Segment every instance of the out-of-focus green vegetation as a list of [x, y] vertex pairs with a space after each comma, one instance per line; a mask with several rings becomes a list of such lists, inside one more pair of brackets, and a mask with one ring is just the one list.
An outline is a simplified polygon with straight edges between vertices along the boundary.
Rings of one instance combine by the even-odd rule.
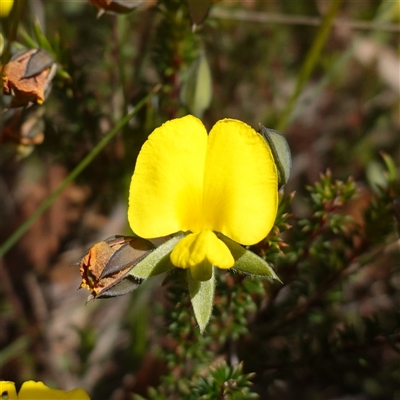
[[[211, 7], [207, 16], [193, 0], [138, 1], [131, 13], [98, 15], [98, 9], [89, 2], [36, 2], [15, 1], [11, 14], [2, 20], [2, 65], [20, 50], [43, 48], [58, 67], [43, 105], [34, 105], [26, 109], [8, 109], [11, 97], [2, 95], [0, 200], [1, 242], [8, 245], [1, 263], [0, 379], [20, 383], [29, 379], [44, 381], [47, 385], [67, 389], [82, 387], [96, 400], [141, 398], [152, 399], [271, 399], [400, 399], [400, 350], [399, 163], [400, 159], [399, 4], [392, 0], [338, 1], [226, 1], [204, 4]], [[87, 293], [75, 290], [79, 285], [79, 271], [70, 265], [95, 242], [115, 234], [130, 234], [126, 218], [128, 186], [140, 147], [151, 131], [167, 120], [190, 113], [198, 114], [209, 129], [219, 118], [238, 118], [257, 129], [259, 122], [270, 129], [280, 128], [287, 138], [293, 155], [292, 175], [283, 190], [276, 225], [265, 240], [251, 249], [272, 264], [283, 283], [272, 283], [233, 272], [219, 273], [213, 316], [203, 336], [197, 330], [185, 283], [177, 272], [166, 280], [148, 280], [130, 295], [85, 304]], [[12, 235], [36, 211], [36, 215], [11, 242]]]

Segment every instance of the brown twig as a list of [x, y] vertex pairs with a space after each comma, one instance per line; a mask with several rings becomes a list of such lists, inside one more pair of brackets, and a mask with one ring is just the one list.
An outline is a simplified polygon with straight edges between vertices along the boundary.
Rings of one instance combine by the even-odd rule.
[[[322, 22], [322, 18], [305, 16], [295, 16], [280, 14], [263, 13], [258, 11], [240, 10], [228, 10], [220, 8], [213, 8], [210, 13], [210, 17], [220, 19], [228, 19], [246, 22], [273, 23], [278, 24], [300, 25], [315, 26], [319, 26]], [[377, 23], [365, 21], [357, 21], [338, 18], [333, 22], [333, 26], [343, 26], [351, 29], [370, 30], [381, 30], [391, 32], [400, 32], [400, 26], [397, 24], [391, 24]]]

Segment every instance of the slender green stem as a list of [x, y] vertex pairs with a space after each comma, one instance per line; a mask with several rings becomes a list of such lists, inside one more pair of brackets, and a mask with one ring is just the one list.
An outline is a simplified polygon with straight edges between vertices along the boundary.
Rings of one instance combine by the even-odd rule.
[[22, 336], [17, 339], [10, 344], [6, 347], [0, 352], [0, 368], [5, 366], [9, 361], [17, 357], [26, 352], [30, 344], [30, 338], [26, 336]]
[[63, 181], [54, 192], [49, 195], [46, 199], [30, 217], [12, 234], [0, 248], [0, 257], [3, 257], [26, 232], [35, 221], [41, 215], [49, 208], [54, 201], [71, 182], [80, 174], [111, 140], [132, 118], [148, 101], [150, 97], [156, 93], [161, 87], [160, 83], [154, 87], [145, 98], [138, 102], [134, 109], [119, 121], [113, 129], [108, 132], [105, 136]]
[[31, 38], [31, 37], [27, 32], [25, 28], [21, 25], [20, 24], [18, 31], [19, 36], [25, 43], [25, 44], [31, 48], [37, 48], [38, 46], [37, 42]]
[[334, 22], [335, 17], [343, 0], [332, 0], [330, 8], [316, 34], [315, 39], [309, 51], [298, 75], [295, 88], [286, 106], [278, 123], [277, 128], [280, 131], [284, 131], [288, 124], [289, 123], [292, 111], [301, 92], [304, 86], [307, 82], [318, 60], [323, 47], [328, 37]]

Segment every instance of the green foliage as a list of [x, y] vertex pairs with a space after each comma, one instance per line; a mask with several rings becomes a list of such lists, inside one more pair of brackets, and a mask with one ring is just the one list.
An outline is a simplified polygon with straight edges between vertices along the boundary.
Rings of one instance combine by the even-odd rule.
[[[255, 286], [260, 291], [260, 285], [246, 285], [245, 290], [240, 286], [232, 291], [232, 299], [227, 310], [221, 314], [226, 305], [217, 300], [216, 308], [220, 310], [212, 320], [205, 334], [201, 335], [194, 322], [193, 314], [189, 307], [187, 294], [183, 287], [184, 273], [178, 273], [174, 280], [174, 285], [170, 287], [168, 293], [170, 302], [176, 306], [171, 309], [171, 322], [168, 328], [168, 336], [172, 343], [172, 348], [162, 351], [159, 355], [165, 359], [168, 371], [162, 378], [160, 385], [156, 388], [149, 388], [147, 399], [158, 400], [175, 398], [180, 399], [247, 399], [258, 398], [257, 394], [251, 391], [251, 380], [254, 375], [243, 373], [243, 365], [229, 366], [224, 362], [218, 361], [215, 367], [215, 349], [221, 344], [238, 336], [245, 326], [246, 317], [245, 312], [254, 311], [254, 303], [249, 292], [256, 295]], [[217, 333], [221, 335], [218, 343], [213, 343], [211, 338]], [[135, 399], [144, 399], [140, 396], [134, 396]], [[228, 318], [232, 320], [230, 324], [226, 324]], [[225, 302], [225, 295], [221, 298]], [[225, 317], [225, 324], [221, 324]], [[181, 281], [179, 285], [179, 274]]]
[[[400, 314], [389, 308], [371, 316], [358, 315], [346, 309], [344, 302], [355, 276], [363, 273], [379, 260], [379, 254], [370, 247], [370, 242], [353, 218], [342, 212], [360, 195], [353, 180], [334, 181], [329, 170], [312, 186], [308, 186], [309, 217], [297, 219], [287, 212], [294, 195], [281, 197], [275, 232], [253, 249], [266, 259], [274, 261], [283, 284], [272, 284], [260, 279], [229, 273], [217, 275], [216, 299], [212, 318], [204, 335], [199, 337], [184, 295], [184, 284], [171, 286], [168, 292], [172, 304], [176, 305], [172, 310], [168, 336], [176, 342], [171, 350], [160, 353], [167, 362], [168, 370], [159, 386], [149, 390], [149, 399], [182, 398], [186, 399], [205, 398], [257, 398], [248, 385], [249, 376], [243, 373], [241, 365], [229, 367], [222, 364], [216, 368], [212, 368], [215, 350], [227, 348], [228, 354], [243, 360], [248, 370], [255, 372], [250, 379], [265, 388], [259, 394], [268, 393], [273, 398], [291, 398], [291, 384], [300, 385], [305, 378], [312, 384], [297, 392], [298, 398], [310, 398], [322, 393], [321, 382], [328, 382], [350, 392], [362, 388], [372, 398], [384, 398], [392, 393], [399, 382], [394, 373], [376, 373], [375, 363], [388, 372], [395, 366], [384, 363], [379, 354], [379, 347], [384, 346], [399, 354], [397, 329], [400, 319]], [[377, 224], [376, 219], [367, 216], [376, 215], [386, 219], [380, 224], [387, 229], [380, 231], [380, 244], [393, 234], [393, 213], [386, 213], [388, 196], [397, 196], [399, 192], [394, 183], [378, 193], [366, 210], [365, 230]], [[285, 231], [285, 242], [276, 239], [275, 233]], [[388, 270], [389, 274], [399, 274], [394, 270]]]
[[251, 392], [250, 390], [252, 374], [243, 374], [243, 367], [240, 363], [237, 367], [230, 367], [223, 363], [210, 371], [210, 376], [207, 378], [199, 378], [193, 387], [192, 395], [188, 399], [198, 400], [226, 399], [239, 400], [256, 399], [258, 398], [257, 394]]
[[[267, 305], [260, 313], [252, 329], [254, 336], [251, 343], [246, 343], [242, 352], [246, 365], [250, 364], [257, 375], [267, 376], [269, 391], [276, 396], [291, 396], [289, 387], [285, 391], [286, 382], [298, 383], [308, 379], [309, 386], [297, 393], [298, 398], [324, 397], [322, 389], [328, 382], [350, 392], [362, 389], [372, 398], [388, 398], [394, 393], [399, 381], [395, 374], [389, 373], [395, 366], [394, 362], [385, 365], [378, 347], [387, 347], [389, 352], [400, 353], [398, 343], [398, 326], [399, 316], [394, 307], [384, 308], [378, 312], [372, 311], [372, 316], [361, 316], [345, 306], [351, 296], [349, 291], [357, 276], [368, 281], [368, 276], [375, 269], [384, 266], [395, 254], [385, 256], [382, 252], [382, 246], [389, 238], [394, 239], [393, 213], [390, 209], [388, 198], [400, 194], [392, 185], [375, 196], [364, 213], [363, 227], [357, 225], [351, 217], [343, 213], [343, 209], [359, 196], [352, 178], [346, 182], [334, 181], [329, 171], [314, 185], [309, 187], [310, 217], [295, 221], [286, 240], [288, 246], [284, 248], [285, 256], [277, 258], [277, 272], [285, 285], [274, 287], [270, 293]], [[390, 268], [390, 260], [386, 273], [395, 278], [399, 272], [398, 268]], [[253, 351], [259, 352], [256, 360], [250, 356]], [[259, 345], [262, 337], [264, 345]], [[371, 237], [373, 230], [378, 231]], [[381, 372], [376, 375], [377, 367]]]
[[[27, 8], [19, 1], [15, 20], [4, 20], [4, 61], [16, 50], [41, 47], [54, 57], [58, 67], [51, 93], [40, 112], [45, 124], [45, 139], [25, 161], [2, 155], [2, 248], [0, 307], [2, 312], [0, 361], [5, 380], [39, 379], [59, 385], [87, 386], [94, 400], [109, 398], [176, 399], [298, 399], [364, 398], [374, 400], [399, 399], [400, 254], [398, 244], [400, 217], [398, 118], [398, 89], [394, 89], [389, 67], [397, 47], [396, 33], [382, 32], [386, 24], [399, 22], [393, 1], [356, 2], [331, 1], [326, 10], [324, 2], [261, 2], [212, 4], [209, 17], [198, 27], [211, 1], [160, 0], [151, 8], [136, 9], [126, 17], [106, 14], [96, 20], [97, 9], [87, 2], [31, 2]], [[209, 109], [210, 85], [200, 101], [206, 127], [225, 117], [242, 119], [256, 128], [259, 122], [273, 128], [282, 127], [294, 157], [292, 175], [281, 194], [276, 224], [266, 239], [248, 249], [231, 246], [238, 259], [246, 255], [277, 281], [248, 276], [242, 271], [216, 271], [214, 303], [197, 310], [208, 325], [201, 335], [188, 292], [187, 272], [170, 266], [168, 256], [174, 241], [157, 248], [152, 256], [131, 271], [144, 281], [126, 304], [123, 297], [83, 306], [86, 296], [74, 291], [78, 272], [70, 267], [69, 252], [80, 244], [85, 248], [112, 225], [123, 231], [119, 218], [121, 200], [124, 205], [136, 155], [149, 133], [167, 119], [186, 114], [202, 80], [194, 67], [200, 54], [210, 67], [213, 93]], [[259, 16], [269, 17], [277, 13], [289, 17], [326, 17], [320, 27], [274, 22], [256, 22]], [[338, 12], [347, 22], [381, 23], [367, 32], [341, 26], [332, 30]], [[185, 81], [190, 83], [190, 101], [181, 101]], [[58, 166], [68, 176], [58, 181], [53, 166]], [[216, 19], [212, 12], [221, 7], [229, 16]], [[72, 204], [59, 197], [70, 188]], [[164, 281], [146, 277], [167, 272]], [[366, 62], [367, 49], [377, 56]], [[154, 262], [157, 252], [163, 253], [161, 263]], [[367, 174], [375, 168], [377, 180]], [[161, 89], [148, 93], [159, 82]], [[239, 10], [242, 21], [233, 17]]]

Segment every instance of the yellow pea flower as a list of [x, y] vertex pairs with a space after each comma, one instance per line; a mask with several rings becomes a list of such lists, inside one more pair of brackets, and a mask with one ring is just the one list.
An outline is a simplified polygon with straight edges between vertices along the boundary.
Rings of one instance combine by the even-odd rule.
[[42, 382], [28, 381], [23, 384], [18, 394], [16, 391], [14, 382], [4, 381], [0, 381], [0, 399], [11, 400], [91, 400], [83, 389], [75, 389], [67, 392], [62, 390], [52, 389], [43, 384]]
[[200, 120], [190, 115], [185, 117], [172, 120], [167, 122], [153, 132], [143, 146], [138, 157], [130, 188], [128, 217], [131, 228], [138, 235], [145, 238], [152, 238], [166, 236], [180, 231], [191, 232], [175, 246], [170, 257], [173, 265], [180, 268], [190, 268], [192, 277], [196, 280], [205, 281], [211, 278], [213, 266], [224, 269], [233, 268], [235, 261], [228, 247], [216, 236], [217, 231], [242, 245], [252, 245], [262, 240], [272, 228], [276, 217], [278, 202], [278, 176], [272, 153], [262, 136], [246, 124], [238, 120], [226, 119], [217, 122], [208, 135], [204, 126]]
[[12, 8], [14, 1], [15, 0], [1, 0], [0, 3], [0, 18], [7, 17], [9, 14]]

